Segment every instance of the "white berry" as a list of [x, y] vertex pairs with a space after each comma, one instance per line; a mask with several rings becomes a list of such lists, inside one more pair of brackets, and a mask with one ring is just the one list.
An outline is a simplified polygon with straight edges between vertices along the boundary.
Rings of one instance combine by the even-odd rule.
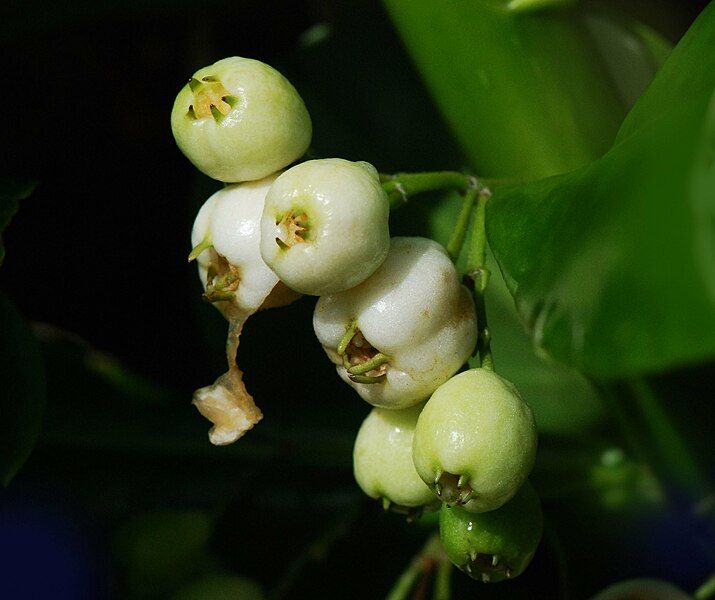
[[265, 196], [276, 175], [272, 175], [260, 181], [229, 185], [212, 195], [201, 208], [196, 218], [192, 232], [192, 243], [196, 248], [206, 239], [211, 245], [197, 256], [200, 276], [209, 300], [215, 301], [218, 308], [225, 312], [227, 300], [244, 311], [251, 313], [266, 305], [268, 300], [281, 291], [278, 278], [264, 262], [260, 253], [260, 222]]
[[376, 170], [369, 163], [345, 161], [339, 158], [307, 161], [291, 168], [278, 177], [267, 194], [261, 225], [261, 252], [265, 261], [288, 287], [305, 294], [320, 295], [339, 292], [358, 285], [373, 273], [385, 259], [389, 248], [389, 201], [381, 186]]
[[[456, 270], [442, 246], [428, 238], [392, 238], [390, 251], [384, 263], [373, 275], [359, 286], [341, 293], [320, 297], [314, 313], [314, 330], [330, 359], [336, 364], [339, 375], [369, 403], [386, 408], [405, 408], [427, 399], [437, 387], [449, 379], [468, 359], [476, 342], [476, 316], [473, 302], [467, 289], [460, 284]], [[364, 373], [364, 368], [374, 364], [375, 368]]]

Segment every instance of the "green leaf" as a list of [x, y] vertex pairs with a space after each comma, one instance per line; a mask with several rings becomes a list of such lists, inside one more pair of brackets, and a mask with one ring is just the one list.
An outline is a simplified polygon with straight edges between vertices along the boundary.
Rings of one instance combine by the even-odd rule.
[[4, 294], [0, 293], [0, 404], [2, 417], [0, 421], [0, 481], [6, 487], [29, 456], [39, 435], [46, 402], [46, 394], [44, 364], [37, 344], [30, 330], [14, 306]]
[[[536, 345], [547, 354], [598, 378], [621, 378], [707, 360], [715, 355], [715, 96], [715, 55], [715, 5], [711, 5], [691, 28], [625, 122], [617, 143], [600, 161], [571, 173], [522, 185], [511, 185], [498, 188], [487, 209], [488, 238], [521, 315], [533, 334]], [[682, 91], [674, 98], [671, 88]]]
[[710, 3], [703, 11], [674, 50], [648, 89], [640, 98], [633, 109], [627, 116], [617, 135], [617, 141], [621, 141], [667, 114], [671, 109], [686, 101], [709, 97], [715, 85], [715, 4]]
[[579, 12], [567, 9], [556, 9], [525, 14], [508, 10], [489, 2], [466, 0], [445, 3], [428, 0], [385, 0], [388, 11], [452, 131], [481, 175], [489, 177], [516, 177], [523, 180], [561, 173], [586, 164], [606, 151], [614, 138], [625, 111]]
[[0, 267], [4, 258], [5, 252], [2, 240], [2, 234], [19, 208], [19, 202], [30, 195], [37, 185], [37, 182], [19, 182], [4, 180], [0, 180]]

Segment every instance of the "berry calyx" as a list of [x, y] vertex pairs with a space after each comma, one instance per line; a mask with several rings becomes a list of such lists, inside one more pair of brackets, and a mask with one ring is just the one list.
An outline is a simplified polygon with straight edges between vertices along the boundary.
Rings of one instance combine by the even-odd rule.
[[188, 84], [193, 94], [193, 99], [192, 103], [189, 107], [187, 114], [190, 118], [199, 119], [211, 117], [218, 121], [223, 116], [228, 115], [231, 111], [237, 100], [215, 77], [210, 76], [206, 76], [198, 80], [192, 77]]
[[338, 346], [337, 352], [342, 358], [342, 363], [351, 381], [359, 383], [379, 383], [385, 380], [390, 358], [373, 347], [365, 338], [357, 327], [357, 322], [353, 321], [348, 328], [346, 335]]

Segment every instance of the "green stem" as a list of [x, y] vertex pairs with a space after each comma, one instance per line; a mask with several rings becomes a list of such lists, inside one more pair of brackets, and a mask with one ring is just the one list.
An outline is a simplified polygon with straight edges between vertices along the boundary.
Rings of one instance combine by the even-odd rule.
[[441, 563], [443, 561], [447, 560], [440, 542], [439, 534], [435, 534], [428, 539], [420, 552], [413, 558], [408, 566], [402, 573], [388, 594], [385, 600], [405, 600], [417, 582], [421, 575], [425, 574], [435, 562]]
[[383, 188], [388, 195], [391, 209], [399, 208], [407, 203], [409, 197], [418, 194], [432, 191], [449, 190], [463, 190], [476, 186], [476, 179], [466, 174], [454, 171], [437, 171], [433, 172], [411, 173], [398, 173], [390, 175], [380, 175]]
[[642, 378], [637, 378], [628, 382], [628, 386], [634, 399], [638, 413], [657, 454], [657, 460], [661, 461], [668, 478], [682, 488], [687, 489], [699, 495], [703, 495], [709, 491], [710, 486], [706, 483], [684, 440], [668, 417], [660, 400], [654, 393], [648, 382]]
[[476, 202], [475, 216], [472, 226], [472, 232], [465, 276], [465, 282], [471, 287], [475, 303], [478, 333], [477, 346], [481, 367], [493, 371], [494, 363], [490, 345], [490, 331], [488, 325], [484, 295], [490, 276], [490, 272], [486, 266], [486, 232], [485, 228], [486, 210], [486, 204], [491, 194], [487, 188], [479, 191]]
[[413, 558], [409, 566], [400, 576], [386, 598], [386, 600], [405, 600], [421, 574], [424, 572], [425, 564], [425, 560], [421, 555]]
[[436, 574], [433, 600], [450, 600], [451, 596], [451, 585], [452, 563], [448, 560], [441, 560], [438, 564]]
[[707, 600], [715, 595], [715, 572], [695, 591], [693, 595], [696, 600]]
[[474, 202], [478, 192], [477, 188], [472, 187], [465, 192], [463, 202], [454, 231], [447, 245], [446, 249], [452, 261], [456, 263], [458, 259], [465, 240], [466, 234], [468, 227]]

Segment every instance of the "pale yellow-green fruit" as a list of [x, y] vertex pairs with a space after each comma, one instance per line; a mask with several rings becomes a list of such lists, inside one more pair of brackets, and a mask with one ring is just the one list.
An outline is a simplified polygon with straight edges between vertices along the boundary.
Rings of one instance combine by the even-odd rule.
[[196, 167], [210, 177], [225, 182], [239, 182], [261, 179], [287, 166], [303, 155], [311, 142], [312, 128], [309, 114], [298, 93], [288, 80], [275, 69], [259, 61], [238, 57], [230, 57], [198, 70], [177, 95], [171, 114], [172, 131], [179, 148]]
[[533, 466], [537, 444], [537, 432], [532, 412], [520, 397], [514, 386], [491, 371], [477, 368], [456, 375], [437, 389], [425, 406], [418, 420], [413, 443], [413, 459], [416, 470], [425, 483], [431, 487], [444, 502], [462, 505], [470, 512], [484, 512], [497, 509], [513, 497], [525, 481]]
[[375, 272], [385, 259], [390, 248], [389, 225], [389, 201], [380, 183], [376, 169], [368, 163], [331, 158], [303, 162], [282, 173], [272, 185], [267, 193], [261, 223], [261, 254], [265, 262], [288, 287], [303, 294], [322, 295], [340, 292], [358, 285]]
[[372, 498], [384, 498], [401, 508], [419, 507], [435, 503], [435, 496], [416, 473], [412, 460], [412, 444], [415, 427], [422, 405], [418, 405], [404, 410], [373, 409], [360, 427], [356, 440], [353, 453], [354, 476], [362, 490]]

